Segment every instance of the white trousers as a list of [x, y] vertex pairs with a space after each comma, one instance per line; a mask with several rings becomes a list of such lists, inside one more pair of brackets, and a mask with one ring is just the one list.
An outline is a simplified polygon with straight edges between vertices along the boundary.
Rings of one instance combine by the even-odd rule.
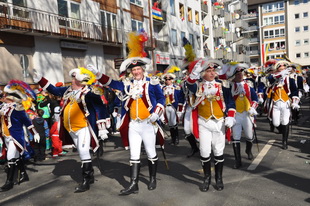
[[157, 131], [152, 123], [148, 123], [148, 122], [149, 121], [145, 120], [140, 122], [136, 121], [131, 121], [129, 124], [129, 134], [130, 158], [132, 160], [140, 160], [141, 146], [143, 140], [144, 147], [146, 152], [149, 159], [153, 158], [157, 156], [156, 149], [156, 134], [155, 134]]
[[192, 110], [193, 109], [189, 106], [186, 106], [185, 111], [183, 123], [184, 123], [184, 131], [186, 136], [190, 135], [191, 133], [191, 127], [190, 118]]
[[225, 146], [225, 130], [224, 119], [219, 120], [211, 119], [207, 121], [199, 117], [198, 119], [199, 131], [200, 153], [201, 157], [206, 158], [210, 157], [211, 153], [212, 150], [214, 154], [214, 156], [219, 156], [223, 155]]
[[282, 125], [287, 125], [289, 122], [291, 113], [290, 109], [290, 105], [289, 101], [285, 102], [281, 101], [276, 101], [278, 102], [274, 102], [272, 114], [272, 121], [274, 126], [277, 127], [281, 124]]
[[236, 122], [234, 126], [232, 127], [233, 135], [233, 139], [236, 141], [240, 141], [242, 133], [242, 129], [244, 131], [245, 137], [247, 140], [252, 141], [253, 139], [253, 124], [247, 111], [241, 112], [243, 113], [236, 112], [236, 117], [235, 115]]
[[8, 161], [14, 158], [16, 159], [20, 157], [20, 154], [15, 145], [13, 139], [13, 137], [9, 136], [11, 137], [4, 137], [6, 146], [7, 148], [7, 159]]
[[169, 128], [170, 127], [175, 127], [173, 126], [177, 125], [176, 110], [173, 106], [166, 106], [165, 109], [166, 114], [168, 123]]
[[91, 139], [90, 132], [88, 127], [85, 127], [75, 132], [71, 132], [69, 133], [74, 142], [74, 143], [78, 150], [81, 161], [88, 160], [92, 159], [91, 158], [90, 151], [90, 143]]

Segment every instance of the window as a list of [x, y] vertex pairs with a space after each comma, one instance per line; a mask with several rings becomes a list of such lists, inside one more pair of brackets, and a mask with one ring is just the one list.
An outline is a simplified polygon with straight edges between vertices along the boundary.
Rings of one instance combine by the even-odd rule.
[[193, 48], [195, 48], [194, 43], [194, 35], [193, 34], [189, 34], [189, 41], [191, 44]]
[[309, 52], [304, 52], [304, 58], [308, 58], [309, 56]]
[[179, 11], [180, 19], [183, 20], [184, 20], [185, 17], [184, 12], [184, 5], [180, 3], [179, 6]]
[[284, 22], [284, 15], [280, 15], [280, 22], [278, 23], [283, 24]]
[[171, 30], [171, 34], [172, 44], [175, 46], [177, 46], [177, 30], [173, 29]]
[[295, 15], [295, 19], [299, 19], [299, 14], [295, 14], [294, 17]]
[[300, 58], [301, 57], [301, 53], [296, 53], [296, 58]]
[[300, 40], [296, 40], [295, 42], [295, 46], [300, 46], [301, 44]]
[[309, 27], [307, 26], [303, 26], [303, 30], [305, 31], [309, 31]]
[[309, 39], [304, 39], [303, 42], [304, 45], [308, 45], [309, 43]]
[[74, 18], [70, 21], [69, 21], [65, 19], [59, 19], [59, 24], [63, 26], [68, 26], [76, 29], [80, 29], [81, 28], [80, 19], [80, 4], [77, 3], [72, 1], [66, 0], [58, 0], [58, 14], [61, 16], [69, 18]]
[[136, 4], [137, 5], [142, 6], [142, 4], [141, 0], [130, 0], [130, 3]]
[[196, 25], [199, 25], [199, 12], [197, 11], [195, 11], [195, 21]]
[[304, 12], [303, 15], [304, 18], [307, 18], [308, 16], [308, 12]]
[[300, 32], [300, 27], [295, 27], [295, 32]]
[[181, 32], [181, 40], [183, 41], [184, 36], [186, 39], [186, 35], [185, 32]]
[[101, 21], [102, 27], [109, 28], [113, 28], [113, 29], [117, 28], [116, 14], [105, 11], [101, 11]]
[[299, 0], [294, 0], [294, 5], [299, 5], [300, 1], [299, 3]]
[[177, 15], [175, 13], [175, 0], [170, 0], [170, 1], [171, 15], [175, 15], [173, 16]]
[[132, 31], [137, 31], [142, 29], [143, 27], [143, 23], [140, 21], [138, 21], [133, 19], [131, 20], [132, 26]]
[[303, 0], [303, 3], [308, 3], [308, 0]]
[[188, 7], [187, 16], [189, 22], [192, 22], [192, 9]]
[[[23, 10], [17, 9], [14, 6], [13, 11], [13, 16], [15, 16], [23, 18], [27, 18], [29, 17], [29, 13], [28, 12]], [[12, 4], [18, 6], [22, 7], [26, 7], [26, 0], [12, 0]], [[6, 0], [5, 2], [7, 2]]]

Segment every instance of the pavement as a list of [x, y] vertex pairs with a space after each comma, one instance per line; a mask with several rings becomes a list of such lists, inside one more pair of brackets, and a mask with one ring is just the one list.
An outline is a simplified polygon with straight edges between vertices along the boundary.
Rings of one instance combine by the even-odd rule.
[[[147, 186], [149, 177], [148, 173], [147, 158], [145, 154], [141, 154], [141, 172], [139, 186], [139, 193], [126, 196], [119, 196], [119, 191], [129, 185], [129, 151], [124, 150], [119, 135], [112, 135], [104, 145], [104, 154], [99, 159], [93, 156], [93, 162], [95, 173], [95, 183], [91, 185], [90, 190], [83, 193], [74, 193], [74, 189], [82, 179], [81, 174], [81, 164], [77, 153], [69, 149], [67, 155], [59, 158], [50, 158], [42, 162], [31, 163], [27, 165], [27, 171], [31, 181], [16, 185], [12, 190], [0, 193], [0, 205], [21, 205], [25, 206], [56, 205], [75, 205], [110, 205], [125, 206], [129, 205], [156, 206], [199, 206], [203, 205], [218, 206], [276, 206], [291, 205], [297, 206], [310, 205], [310, 103], [309, 99], [303, 99], [301, 110], [301, 116], [297, 125], [291, 127], [289, 141], [289, 146], [287, 150], [281, 149], [281, 135], [269, 131], [269, 125], [265, 115], [257, 118], [257, 129], [258, 143], [253, 146], [254, 161], [246, 160], [245, 147], [245, 142], [241, 142], [241, 152], [243, 166], [239, 169], [233, 169], [234, 159], [232, 145], [227, 142], [224, 153], [225, 158], [223, 175], [224, 185], [224, 191], [216, 191], [215, 186], [214, 173], [212, 169], [212, 182], [208, 192], [201, 192], [199, 189], [203, 176], [198, 154], [190, 158], [186, 157], [190, 150], [189, 143], [184, 138], [182, 127], [179, 128], [181, 138], [179, 146], [171, 146], [165, 143], [165, 148], [169, 169], [166, 168], [162, 153], [158, 150], [159, 159], [156, 190], [148, 191]], [[0, 178], [4, 185], [6, 177], [3, 164], [0, 168]]]

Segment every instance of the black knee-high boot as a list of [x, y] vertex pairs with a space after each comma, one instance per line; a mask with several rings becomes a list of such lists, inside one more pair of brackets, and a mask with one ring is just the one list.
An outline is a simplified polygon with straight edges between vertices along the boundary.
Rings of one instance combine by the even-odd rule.
[[8, 191], [9, 190], [13, 188], [14, 182], [13, 180], [15, 172], [16, 164], [16, 159], [15, 158], [8, 161], [8, 165], [7, 178], [5, 184], [0, 188], [0, 192]]
[[22, 158], [19, 158], [16, 163], [18, 171], [18, 175], [17, 176], [18, 178], [16, 183], [19, 184], [23, 182], [29, 181], [29, 178], [27, 173], [26, 172], [25, 166], [24, 162]]
[[237, 169], [241, 167], [242, 165], [241, 159], [240, 148], [240, 142], [236, 142], [232, 144], [233, 146], [234, 153], [235, 159], [235, 163], [233, 167], [235, 169]]
[[206, 158], [201, 157], [201, 161], [204, 174], [203, 184], [202, 182], [200, 189], [203, 192], [207, 192], [209, 188], [209, 186], [211, 182], [211, 160], [210, 162], [211, 158], [210, 157]]
[[150, 181], [148, 186], [148, 190], [152, 190], [156, 189], [157, 184], [156, 180], [157, 166], [158, 162], [158, 158], [157, 156], [151, 159], [148, 159], [148, 165], [149, 169]]
[[188, 136], [187, 135], [187, 139], [190, 144], [191, 148], [191, 152], [186, 156], [188, 157], [192, 157], [195, 153], [199, 152], [199, 149], [196, 142], [195, 138], [193, 134], [192, 134]]
[[178, 145], [179, 143], [179, 136], [178, 127], [176, 126], [174, 127], [175, 141], [175, 145]]
[[288, 124], [286, 125], [282, 125], [282, 148], [286, 150], [288, 147], [287, 145], [289, 132], [289, 126]]
[[120, 195], [128, 195], [133, 193], [135, 194], [139, 192], [138, 181], [139, 181], [140, 165], [140, 160], [133, 160], [131, 161], [130, 162], [130, 173], [131, 181], [129, 187], [125, 188], [124, 189], [120, 191]]
[[86, 191], [90, 189], [90, 184], [93, 183], [94, 183], [94, 171], [92, 166], [92, 162], [84, 162], [82, 166], [82, 170], [83, 182], [76, 187], [75, 189], [75, 193], [85, 192]]
[[215, 172], [216, 188], [219, 192], [220, 191], [224, 189], [224, 186], [222, 177], [223, 167], [224, 159], [223, 155], [219, 156], [215, 156], [214, 158], [215, 162]]
[[253, 155], [251, 149], [252, 151], [252, 147], [253, 143], [249, 141], [246, 141], [246, 150], [245, 151], [248, 156], [248, 159], [251, 160], [253, 159]]

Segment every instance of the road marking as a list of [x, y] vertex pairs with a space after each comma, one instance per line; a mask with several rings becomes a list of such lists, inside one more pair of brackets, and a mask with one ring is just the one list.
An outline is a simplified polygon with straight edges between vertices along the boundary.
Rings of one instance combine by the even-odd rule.
[[49, 184], [58, 180], [59, 179], [53, 179], [51, 180], [50, 180], [38, 185], [35, 187], [33, 187], [18, 193], [16, 193], [13, 195], [11, 195], [6, 198], [1, 199], [0, 202], [1, 203], [3, 203], [12, 199], [21, 195], [25, 195], [27, 193], [32, 191], [33, 190], [37, 189], [41, 187]]
[[248, 166], [247, 170], [255, 170], [264, 157], [272, 146], [275, 141], [276, 140], [269, 140], [267, 144], [264, 147], [253, 161], [249, 167]]

